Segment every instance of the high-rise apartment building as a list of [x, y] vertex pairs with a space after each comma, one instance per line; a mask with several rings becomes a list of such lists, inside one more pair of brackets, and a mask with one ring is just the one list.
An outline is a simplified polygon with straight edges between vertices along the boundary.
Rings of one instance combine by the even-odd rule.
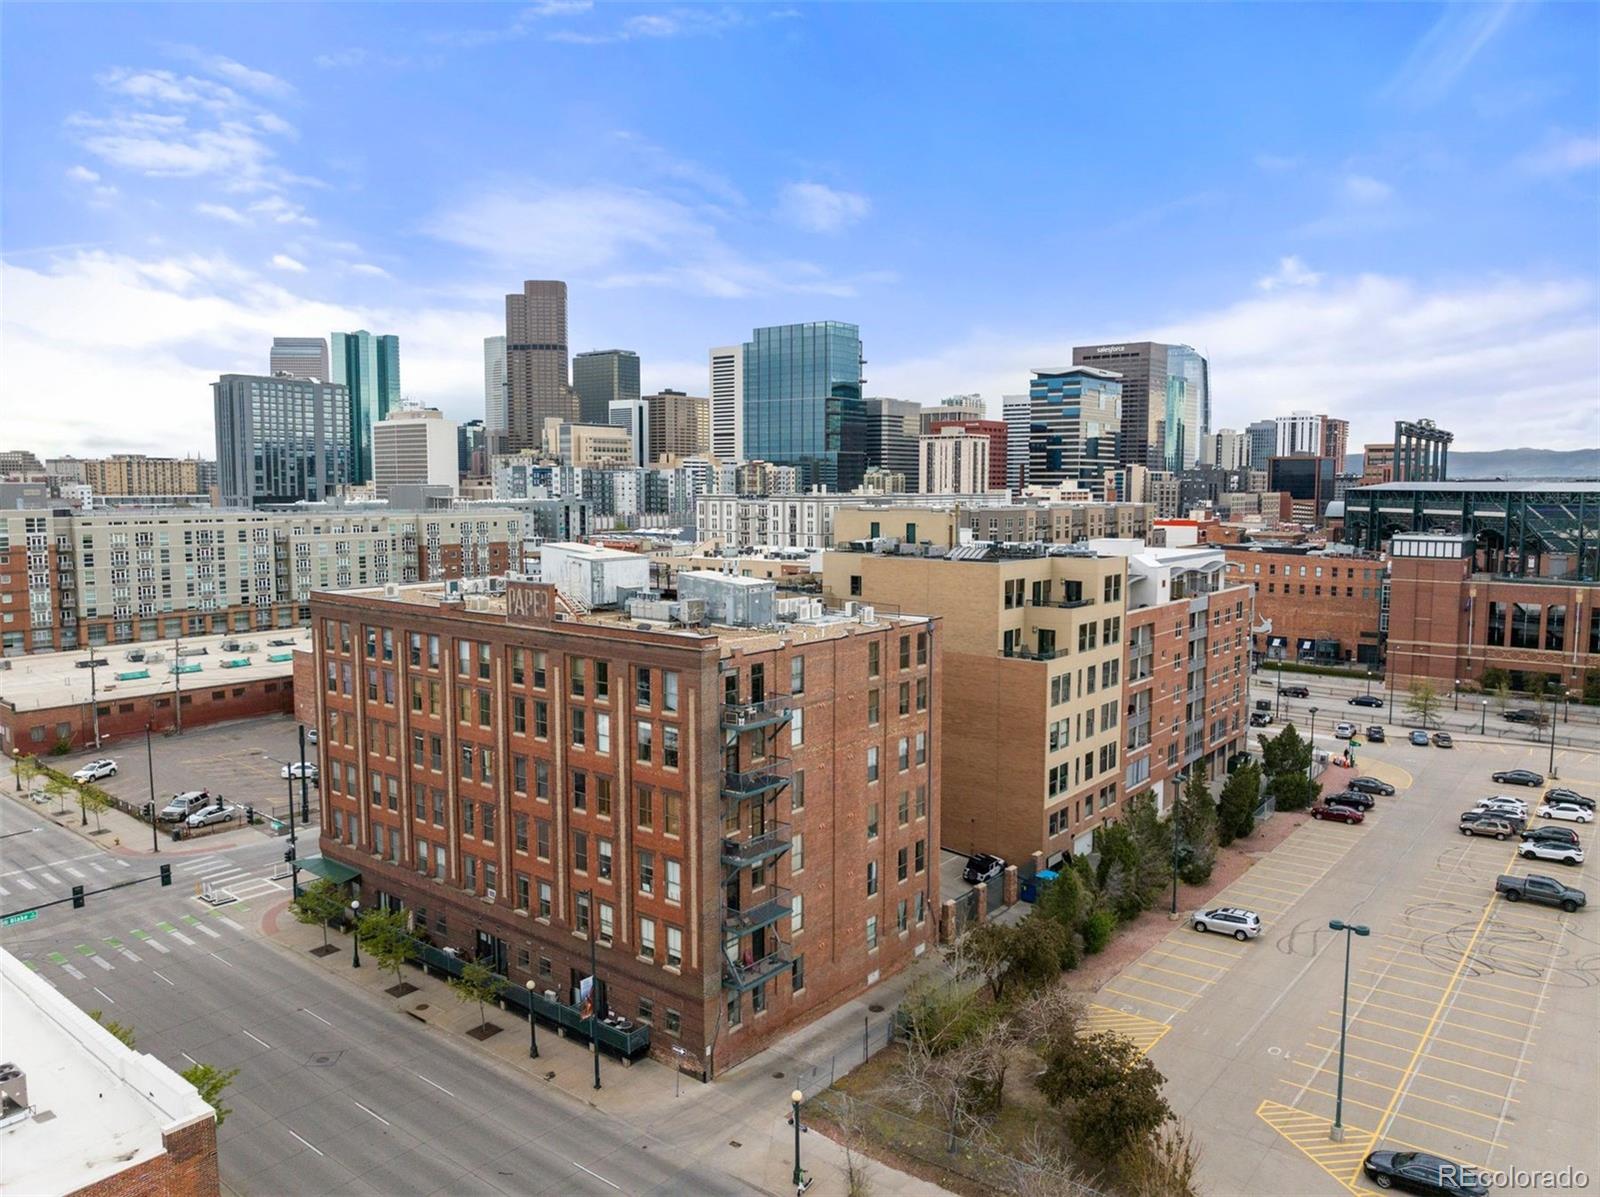
[[297, 378], [325, 382], [330, 382], [330, 357], [328, 339], [321, 337], [274, 337], [269, 356], [269, 375], [285, 374]]
[[1394, 481], [1395, 445], [1391, 442], [1365, 444], [1363, 454], [1363, 470], [1361, 485], [1376, 485]]
[[628, 429], [632, 442], [632, 464], [641, 467], [649, 465], [653, 459], [650, 432], [650, 407], [644, 399], [615, 401], [610, 405], [608, 424]]
[[1272, 456], [1286, 457], [1295, 456], [1323, 456], [1323, 437], [1325, 416], [1307, 411], [1296, 411], [1289, 415], [1276, 418], [1276, 444]]
[[[542, 583], [516, 580], [464, 597], [435, 586], [318, 595], [313, 610], [324, 856], [360, 873], [365, 901], [402, 910], [437, 943], [489, 962], [548, 1020], [575, 1026], [585, 995], [601, 1013], [623, 1015], [632, 1031], [603, 1027], [602, 1050], [695, 1060], [711, 1077], [913, 962], [937, 938], [941, 657], [937, 621], [860, 609], [844, 617], [811, 603], [780, 611], [773, 581], [680, 571], [675, 594], [621, 600], [618, 589], [649, 588], [648, 559], [585, 545], [545, 545]], [[693, 599], [704, 618], [687, 627], [681, 602]]]
[[1396, 421], [1394, 442], [1392, 448], [1393, 482], [1436, 482], [1448, 480], [1448, 447], [1453, 441], [1453, 434], [1438, 427], [1432, 420], [1424, 419], [1416, 421]]
[[194, 458], [166, 458], [132, 454], [117, 454], [105, 459], [84, 459], [77, 462], [80, 480], [90, 486], [96, 496], [161, 496], [206, 494], [206, 490], [201, 481], [201, 460]]
[[552, 417], [571, 422], [579, 419], [578, 397], [568, 384], [567, 289], [565, 282], [549, 280], [526, 280], [520, 293], [506, 295], [507, 387], [507, 428], [505, 449], [513, 452], [542, 445], [544, 421]]
[[933, 421], [930, 431], [930, 435], [936, 435], [947, 428], [957, 428], [970, 435], [986, 436], [989, 440], [989, 466], [987, 484], [976, 489], [1003, 490], [1008, 488], [1007, 472], [1010, 449], [1008, 424], [1000, 420], [963, 418], [950, 419], [940, 418]]
[[1006, 441], [1006, 463], [1005, 486], [1013, 492], [1019, 491], [1025, 483], [1030, 446], [1031, 426], [1031, 398], [1027, 395], [1004, 395], [1002, 399], [1002, 413], [1007, 432]]
[[1248, 469], [1265, 470], [1267, 461], [1277, 454], [1278, 434], [1276, 420], [1270, 418], [1250, 423], [1243, 432], [1248, 444]]
[[920, 454], [918, 440], [929, 431], [923, 419], [924, 409], [915, 402], [890, 398], [866, 398], [865, 402], [867, 417], [867, 461], [869, 466], [878, 466], [889, 472], [904, 474], [909, 489], [916, 490], [919, 484]]
[[395, 486], [444, 486], [452, 496], [457, 492], [458, 480], [457, 462], [458, 450], [456, 425], [435, 408], [405, 407], [393, 411], [374, 427], [374, 488], [377, 499], [388, 499]]
[[1236, 471], [1249, 468], [1251, 464], [1249, 454], [1251, 442], [1249, 433], [1240, 433], [1230, 429], [1222, 429], [1207, 437], [1210, 448], [1208, 462], [1225, 471]]
[[354, 480], [354, 452], [351, 428], [352, 406], [346, 386], [285, 377], [226, 374], [212, 385], [219, 483], [223, 504], [249, 508], [265, 503], [320, 502], [334, 497]]
[[644, 398], [648, 416], [648, 463], [669, 459], [708, 456], [712, 453], [711, 405], [709, 399], [668, 389]]
[[1343, 419], [1324, 416], [1322, 437], [1323, 455], [1332, 458], [1336, 475], [1344, 473], [1349, 436], [1349, 422]]
[[26, 450], [12, 450], [8, 451], [0, 451], [0, 476], [16, 474], [42, 474], [45, 468], [34, 452]]
[[946, 397], [936, 404], [920, 409], [921, 426], [918, 434], [923, 435], [932, 433], [936, 423], [965, 419], [987, 419], [987, 408], [980, 394], [973, 393]]
[[1031, 383], [1026, 485], [1048, 486], [1069, 483], [1102, 498], [1105, 494], [1105, 474], [1119, 463], [1118, 436], [1122, 425], [1122, 380], [1113, 372], [1092, 366], [1035, 370]]
[[748, 457], [797, 467], [804, 487], [823, 486], [834, 491], [849, 491], [859, 484], [867, 464], [868, 419], [862, 397], [862, 346], [857, 325], [828, 321], [757, 328], [743, 347], [745, 448]]
[[1073, 348], [1073, 363], [1115, 371], [1120, 377], [1123, 391], [1118, 461], [1178, 472], [1195, 464], [1202, 428], [1209, 426], [1210, 404], [1207, 360], [1190, 346], [1144, 342]]
[[608, 422], [612, 403], [641, 398], [640, 359], [634, 351], [613, 349], [583, 352], [574, 356], [572, 362], [572, 386], [578, 397], [580, 422], [591, 424]]
[[507, 361], [506, 338], [503, 334], [484, 338], [484, 425], [486, 436], [503, 438], [507, 430]]
[[457, 466], [460, 477], [486, 477], [488, 473], [489, 446], [485, 421], [474, 419], [462, 423], [457, 430]]
[[744, 460], [744, 361], [742, 344], [710, 349], [710, 389], [713, 435], [712, 453], [721, 464], [730, 465]]
[[919, 441], [921, 459], [919, 465], [920, 489], [923, 494], [964, 494], [977, 493], [989, 489], [991, 469], [991, 443], [988, 435], [971, 432], [956, 425], [942, 424], [937, 432], [921, 437]]
[[350, 404], [351, 484], [365, 484], [372, 479], [372, 428], [401, 403], [401, 392], [398, 336], [376, 335], [363, 330], [351, 333], [331, 334], [331, 380], [347, 389]]

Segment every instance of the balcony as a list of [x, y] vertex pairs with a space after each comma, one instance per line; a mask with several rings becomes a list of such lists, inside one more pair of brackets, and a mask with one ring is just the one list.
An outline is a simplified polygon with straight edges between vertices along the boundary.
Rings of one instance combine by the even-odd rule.
[[791, 760], [775, 757], [763, 764], [755, 765], [743, 772], [729, 771], [725, 773], [722, 791], [723, 798], [732, 801], [741, 801], [762, 797], [792, 782], [793, 766]]
[[1201, 640], [1206, 638], [1208, 631], [1208, 627], [1204, 624], [1200, 624], [1189, 629], [1188, 634], [1188, 639], [1192, 642]]
[[724, 930], [732, 934], [744, 935], [770, 925], [792, 914], [792, 891], [777, 887], [767, 887], [768, 896], [740, 909], [725, 907], [723, 914]]
[[736, 837], [724, 836], [721, 845], [721, 860], [724, 865], [736, 869], [747, 868], [775, 858], [788, 851], [791, 845], [791, 829], [788, 824], [774, 823], [762, 834], [751, 836], [743, 833]]
[[723, 704], [721, 722], [723, 728], [744, 731], [767, 726], [779, 725], [790, 720], [792, 716], [792, 701], [784, 695], [757, 702]]
[[1029, 660], [1051, 660], [1067, 655], [1064, 649], [1052, 649], [1040, 651], [1018, 646], [1008, 649], [1002, 648], [1001, 653], [1002, 657]]
[[736, 962], [724, 955], [723, 983], [725, 988], [743, 992], [756, 987], [772, 977], [792, 967], [794, 956], [790, 945], [777, 941], [773, 950], [759, 960], [744, 958]]

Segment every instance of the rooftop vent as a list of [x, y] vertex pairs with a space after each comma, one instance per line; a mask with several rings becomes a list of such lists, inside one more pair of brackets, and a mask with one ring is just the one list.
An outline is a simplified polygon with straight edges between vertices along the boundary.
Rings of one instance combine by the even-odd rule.
[[25, 1071], [13, 1063], [0, 1063], [0, 1115], [9, 1111], [6, 1107], [17, 1109], [27, 1109], [29, 1104]]

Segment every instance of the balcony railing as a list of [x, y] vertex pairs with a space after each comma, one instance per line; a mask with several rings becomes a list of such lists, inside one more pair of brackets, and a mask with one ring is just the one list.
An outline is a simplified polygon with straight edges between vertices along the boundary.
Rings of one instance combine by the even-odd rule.
[[737, 837], [723, 836], [721, 848], [721, 860], [724, 865], [734, 868], [747, 868], [777, 857], [788, 851], [791, 845], [791, 827], [783, 822], [771, 825], [760, 835]]
[[1003, 657], [1031, 660], [1052, 660], [1066, 655], [1063, 649], [1053, 649], [1041, 651], [1029, 649], [1025, 647], [1013, 647], [1008, 649], [1002, 648], [1001, 653]]
[[774, 976], [792, 967], [794, 959], [793, 951], [790, 945], [778, 942], [768, 954], [757, 960], [742, 957], [736, 961], [724, 955], [723, 986], [742, 992], [754, 988]]
[[784, 758], [775, 758], [765, 763], [753, 766], [745, 771], [727, 771], [724, 776], [722, 792], [724, 799], [738, 801], [761, 797], [791, 783], [793, 774], [793, 762]]
[[723, 915], [724, 929], [730, 932], [743, 935], [770, 925], [792, 913], [792, 891], [777, 887], [770, 887], [769, 895], [741, 909], [725, 908]]
[[783, 723], [792, 717], [793, 701], [784, 695], [755, 702], [725, 704], [722, 709], [721, 725], [728, 729], [748, 730]]

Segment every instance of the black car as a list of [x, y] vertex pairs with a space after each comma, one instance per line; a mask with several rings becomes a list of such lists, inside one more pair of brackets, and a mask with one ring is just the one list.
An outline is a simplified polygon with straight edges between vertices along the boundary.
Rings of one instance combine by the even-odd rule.
[[1338, 805], [1366, 811], [1372, 809], [1375, 805], [1375, 799], [1369, 794], [1350, 789], [1335, 794], [1324, 799], [1326, 805]]
[[1536, 841], [1561, 844], [1570, 844], [1577, 847], [1580, 843], [1578, 833], [1572, 828], [1545, 824], [1535, 827], [1520, 830], [1520, 838], [1525, 841]]
[[1482, 1177], [1470, 1167], [1420, 1152], [1400, 1152], [1382, 1150], [1369, 1153], [1362, 1166], [1365, 1173], [1380, 1189], [1396, 1188], [1415, 1193], [1444, 1195], [1448, 1197], [1486, 1197], [1489, 1190]]
[[1366, 734], [1370, 743], [1381, 743], [1386, 741], [1385, 728], [1381, 725], [1369, 725], [1366, 729]]
[[1396, 792], [1395, 786], [1375, 778], [1362, 776], [1351, 779], [1347, 784], [1347, 789], [1364, 793], [1382, 796], [1393, 796]]
[[1006, 867], [1005, 859], [989, 854], [979, 853], [970, 857], [963, 873], [963, 880], [970, 884], [980, 884], [1002, 873]]
[[1534, 787], [1543, 785], [1545, 780], [1542, 774], [1529, 770], [1520, 768], [1492, 773], [1492, 781], [1497, 783], [1514, 784]]
[[1561, 802], [1576, 805], [1592, 811], [1595, 809], [1595, 800], [1564, 787], [1556, 787], [1545, 792], [1544, 799], [1546, 803]]
[[1372, 708], [1383, 708], [1384, 700], [1380, 697], [1368, 694], [1353, 696], [1347, 700], [1347, 705]]
[[1461, 813], [1458, 820], [1463, 823], [1475, 822], [1486, 819], [1495, 819], [1502, 820], [1511, 825], [1513, 829], [1520, 833], [1527, 827], [1527, 817], [1508, 810], [1476, 809]]
[[1539, 712], [1528, 709], [1518, 709], [1505, 711], [1502, 717], [1508, 722], [1540, 725], [1544, 724], [1544, 718]]
[[1310, 697], [1310, 693], [1308, 687], [1295, 685], [1293, 686], [1282, 686], [1279, 692], [1284, 698], [1306, 699]]
[[1252, 712], [1249, 720], [1250, 726], [1259, 728], [1270, 726], [1272, 722], [1272, 717], [1269, 713], [1260, 711]]

